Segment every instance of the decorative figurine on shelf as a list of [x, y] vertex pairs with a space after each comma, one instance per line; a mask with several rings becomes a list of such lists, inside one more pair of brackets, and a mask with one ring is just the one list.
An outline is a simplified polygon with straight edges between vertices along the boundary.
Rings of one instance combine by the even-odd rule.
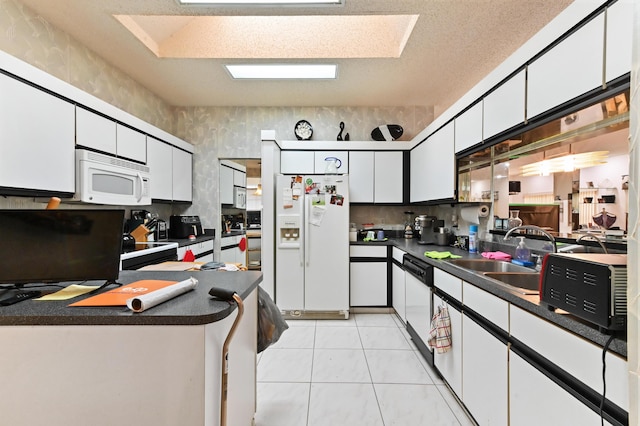
[[609, 229], [616, 221], [617, 217], [615, 216], [617, 215], [607, 212], [604, 207], [601, 212], [593, 215], [593, 219], [596, 224], [605, 229]]
[[371, 136], [374, 141], [393, 141], [399, 139], [403, 134], [403, 129], [400, 125], [392, 124], [387, 124], [389, 125], [384, 125], [374, 128], [371, 133]]
[[522, 225], [523, 223], [522, 219], [519, 216], [519, 210], [509, 210], [510, 216], [508, 220], [508, 229], [511, 229]]
[[340, 131], [338, 135], [337, 136], [337, 141], [349, 141], [350, 139], [349, 133], [346, 133], [343, 140], [342, 132], [343, 133], [345, 126], [344, 122], [340, 122], [339, 127], [340, 127]]

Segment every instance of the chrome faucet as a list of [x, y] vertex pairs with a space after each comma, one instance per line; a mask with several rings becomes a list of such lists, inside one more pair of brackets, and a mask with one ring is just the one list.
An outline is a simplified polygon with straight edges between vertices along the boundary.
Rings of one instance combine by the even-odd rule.
[[608, 255], [608, 250], [602, 240], [596, 235], [590, 232], [588, 232], [585, 234], [580, 236], [576, 241], [576, 243], [579, 243], [584, 239], [589, 237], [596, 241], [600, 246], [606, 255], [607, 253]]
[[555, 238], [549, 233], [543, 229], [537, 226], [533, 225], [520, 225], [522, 226], [517, 226], [508, 230], [508, 231], [505, 235], [504, 240], [508, 240], [508, 239], [513, 232], [517, 230], [532, 230], [537, 231], [541, 233], [547, 237], [551, 241], [553, 248], [553, 252], [557, 254], [557, 247]]

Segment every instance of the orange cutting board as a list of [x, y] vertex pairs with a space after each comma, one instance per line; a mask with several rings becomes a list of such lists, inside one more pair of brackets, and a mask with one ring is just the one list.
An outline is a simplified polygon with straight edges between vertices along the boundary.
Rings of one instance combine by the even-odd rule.
[[177, 283], [176, 281], [150, 280], [141, 280], [130, 284], [116, 288], [101, 294], [70, 304], [69, 306], [126, 306], [127, 300]]

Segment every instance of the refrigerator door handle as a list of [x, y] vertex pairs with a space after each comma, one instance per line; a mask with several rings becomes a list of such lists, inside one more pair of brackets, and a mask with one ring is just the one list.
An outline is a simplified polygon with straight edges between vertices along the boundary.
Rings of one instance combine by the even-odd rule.
[[309, 217], [310, 211], [309, 206], [311, 202], [311, 197], [304, 195], [304, 220], [303, 218], [304, 225], [304, 251], [305, 265], [309, 267], [310, 249], [310, 242], [309, 221]]

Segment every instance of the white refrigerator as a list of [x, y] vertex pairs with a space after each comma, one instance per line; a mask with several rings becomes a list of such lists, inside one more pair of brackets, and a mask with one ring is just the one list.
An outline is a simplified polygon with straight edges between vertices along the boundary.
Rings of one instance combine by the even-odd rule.
[[286, 317], [314, 318], [349, 317], [349, 212], [348, 175], [278, 175], [276, 181], [275, 216], [276, 224], [275, 301]]

